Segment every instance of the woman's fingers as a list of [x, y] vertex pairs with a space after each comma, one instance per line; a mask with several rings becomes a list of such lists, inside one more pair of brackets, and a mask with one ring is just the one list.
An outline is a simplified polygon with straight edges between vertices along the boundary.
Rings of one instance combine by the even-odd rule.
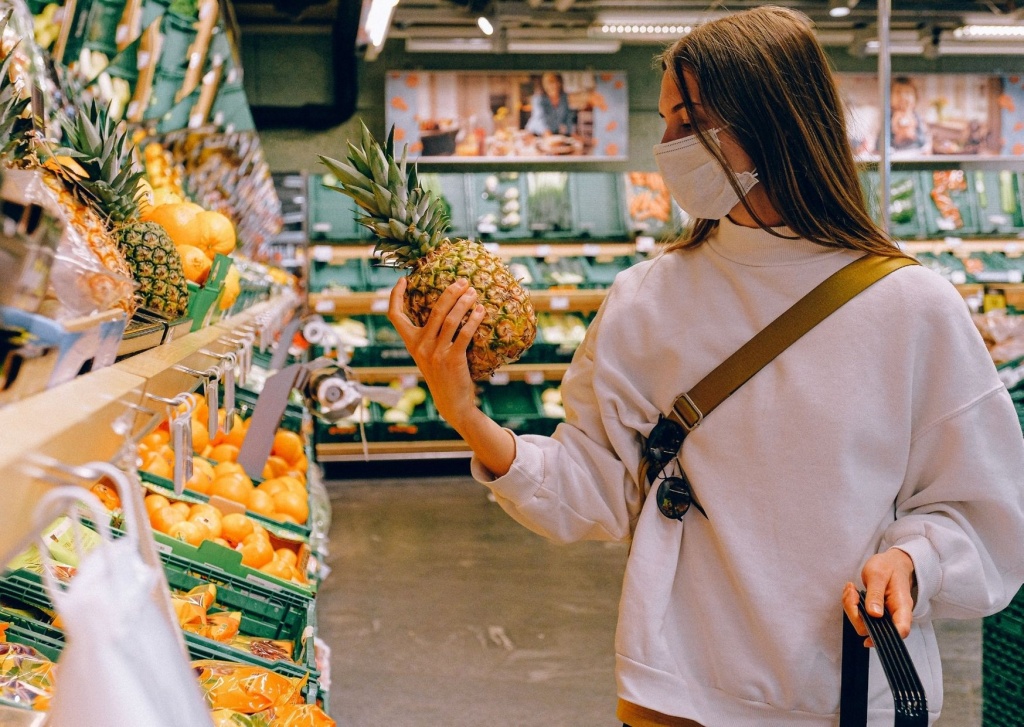
[[447, 287], [433, 304], [430, 315], [423, 327], [423, 333], [425, 337], [432, 339], [438, 336], [442, 326], [452, 309], [469, 286], [468, 279], [459, 279]]
[[444, 320], [439, 335], [439, 341], [443, 344], [454, 344], [460, 326], [468, 313], [476, 303], [477, 293], [475, 289], [470, 288], [459, 297]]
[[844, 610], [851, 623], [859, 635], [865, 638], [865, 646], [869, 647], [874, 645], [869, 637], [867, 628], [859, 611], [859, 594], [853, 583], [848, 582], [844, 589], [842, 600]]
[[408, 281], [404, 275], [398, 281], [392, 289], [389, 299], [388, 318], [399, 334], [405, 341], [413, 332], [415, 325], [405, 312], [404, 297]]
[[483, 305], [475, 305], [469, 317], [463, 325], [454, 342], [454, 347], [461, 351], [468, 348], [485, 315], [486, 310]]

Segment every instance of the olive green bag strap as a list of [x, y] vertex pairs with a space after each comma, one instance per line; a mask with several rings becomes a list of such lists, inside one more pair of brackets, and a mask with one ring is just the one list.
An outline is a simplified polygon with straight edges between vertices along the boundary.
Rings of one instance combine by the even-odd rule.
[[[687, 433], [696, 428], [711, 411], [792, 344], [847, 302], [885, 276], [905, 266], [918, 264], [913, 258], [867, 255], [845, 266], [822, 282], [763, 329], [686, 393], [677, 398], [668, 417], [679, 423]], [[645, 457], [641, 463], [639, 481], [643, 487], [651, 466]]]

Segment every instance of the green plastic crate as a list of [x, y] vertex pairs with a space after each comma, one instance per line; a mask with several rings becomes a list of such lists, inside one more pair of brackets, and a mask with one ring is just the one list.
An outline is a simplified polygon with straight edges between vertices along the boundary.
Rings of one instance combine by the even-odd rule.
[[[527, 193], [526, 173], [513, 172], [473, 173], [467, 175], [467, 208], [469, 232], [474, 238], [499, 241], [528, 239], [532, 237], [527, 221], [526, 209]], [[511, 215], [518, 215], [518, 219], [514, 221]], [[518, 208], [512, 212], [512, 207]]]
[[471, 221], [469, 198], [470, 192], [469, 175], [461, 173], [425, 173], [421, 172], [418, 176], [422, 188], [442, 200], [449, 215], [449, 228], [447, 234], [452, 237], [470, 238], [475, 236], [475, 226]]
[[251, 131], [256, 128], [242, 82], [238, 80], [229, 80], [219, 88], [211, 109], [211, 121], [219, 127], [225, 128], [229, 127], [234, 131]]
[[323, 175], [308, 175], [307, 194], [308, 233], [310, 241], [349, 242], [367, 242], [372, 238], [371, 233], [356, 222], [356, 216], [360, 214], [360, 210], [352, 199], [339, 191], [325, 187], [323, 183]]
[[362, 431], [369, 433], [372, 422], [366, 422], [361, 430], [359, 424], [348, 421], [344, 421], [328, 423], [316, 418], [314, 424], [314, 445], [362, 442]]
[[978, 171], [970, 172], [972, 179], [972, 188], [978, 213], [979, 233], [984, 234], [1012, 234], [1024, 230], [1024, 211], [1022, 211], [1022, 197], [1024, 186], [1021, 182], [1021, 175], [1017, 172], [1005, 170], [1003, 171]]
[[189, 300], [186, 316], [193, 321], [191, 331], [196, 331], [208, 325], [213, 313], [213, 306], [221, 294], [223, 283], [233, 262], [230, 257], [217, 253], [213, 261], [209, 275], [204, 285], [200, 286], [188, 280]]
[[[289, 401], [286, 406], [280, 422], [280, 427], [301, 434], [305, 413], [305, 407]], [[243, 387], [236, 386], [235, 393], [236, 410], [243, 419], [247, 419], [251, 416], [257, 405], [259, 394]], [[222, 386], [220, 400], [224, 402], [224, 392]]]
[[395, 329], [386, 316], [376, 315], [358, 317], [366, 325], [368, 338], [370, 342], [368, 346], [353, 349], [350, 365], [357, 367], [397, 366], [408, 366], [414, 364], [411, 356]]
[[431, 398], [428, 394], [424, 403], [416, 407], [407, 422], [388, 422], [384, 420], [384, 407], [376, 403], [371, 403], [372, 419], [372, 424], [368, 434], [369, 441], [374, 442], [403, 441], [418, 441], [431, 440], [438, 437], [438, 418]]
[[983, 626], [982, 663], [982, 684], [983, 702], [982, 727], [1018, 727], [1024, 710], [1024, 682], [1021, 678], [1024, 668], [1024, 623], [1004, 613], [985, 619]]
[[931, 237], [976, 235], [980, 229], [976, 204], [973, 175], [966, 171], [963, 172], [963, 179], [967, 189], [946, 192], [958, 210], [959, 218], [945, 218], [941, 216], [939, 209], [931, 195], [937, 176], [949, 170], [919, 171], [921, 182], [921, 193], [924, 199], [925, 221], [926, 234]]
[[340, 265], [327, 263], [314, 260], [310, 263], [308, 284], [310, 292], [315, 293], [330, 289], [340, 289], [355, 292], [366, 290], [367, 286], [364, 276], [362, 260], [358, 259], [350, 259]]
[[125, 0], [92, 0], [89, 9], [83, 44], [87, 49], [104, 53], [108, 58], [112, 58], [117, 52], [117, 29], [126, 5]]
[[363, 267], [363, 274], [368, 290], [376, 291], [379, 290], [389, 290], [406, 274], [406, 270], [385, 265], [378, 264], [376, 260], [366, 259], [361, 260]]
[[47, 658], [54, 662], [58, 660], [64, 644], [62, 632], [45, 624], [25, 618], [6, 609], [0, 607], [0, 622], [5, 622], [10, 624], [5, 634], [8, 642], [17, 643], [34, 648]]
[[570, 189], [575, 231], [580, 237], [604, 240], [624, 240], [628, 238], [628, 231], [622, 204], [625, 194], [622, 175], [614, 173], [588, 172], [575, 172], [570, 174]]
[[520, 381], [512, 381], [504, 385], [484, 384], [482, 398], [487, 403], [487, 413], [500, 424], [519, 434], [531, 434], [550, 435], [561, 420], [545, 416], [541, 407], [540, 392], [539, 387]]
[[[925, 202], [931, 206], [931, 200], [924, 196], [921, 178], [918, 172], [893, 172], [890, 176], [890, 195], [889, 225], [890, 233], [894, 238], [908, 240], [924, 238], [926, 229], [924, 214]], [[860, 172], [860, 177], [869, 211], [875, 220], [879, 220], [879, 173], [873, 169]]]
[[584, 259], [587, 287], [601, 289], [610, 287], [617, 275], [639, 261], [636, 255], [628, 255], [626, 256], [618, 256], [608, 259], [589, 257]]
[[184, 71], [188, 64], [188, 57], [189, 49], [197, 37], [196, 19], [182, 16], [172, 12], [164, 12], [161, 24], [161, 30], [163, 37], [163, 42], [160, 50], [159, 69], [165, 72], [175, 73]]

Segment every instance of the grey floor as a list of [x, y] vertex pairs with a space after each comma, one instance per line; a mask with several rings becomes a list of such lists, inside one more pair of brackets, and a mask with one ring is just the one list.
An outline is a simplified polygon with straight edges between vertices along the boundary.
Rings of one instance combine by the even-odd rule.
[[[463, 476], [420, 479], [341, 480], [330, 483], [333, 511], [329, 564], [333, 570], [318, 598], [319, 634], [332, 647], [331, 713], [341, 727], [618, 727], [614, 717], [613, 638], [618, 596], [626, 554], [625, 546], [595, 543], [555, 546], [523, 529], [487, 499], [487, 491]], [[939, 727], [978, 727], [981, 709], [981, 622], [949, 622], [939, 632], [946, 677], [944, 713]]]

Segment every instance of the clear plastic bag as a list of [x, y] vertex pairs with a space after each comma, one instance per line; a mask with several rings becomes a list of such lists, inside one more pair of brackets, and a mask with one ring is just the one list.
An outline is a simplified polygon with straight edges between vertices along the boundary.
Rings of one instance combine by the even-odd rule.
[[33, 648], [22, 644], [3, 642], [0, 646], [0, 699], [37, 710], [46, 710], [52, 697], [56, 672], [55, 664]]
[[246, 714], [256, 714], [274, 707], [302, 703], [301, 691], [308, 678], [289, 678], [261, 667], [214, 660], [193, 661], [193, 667], [198, 675], [199, 684], [211, 709], [227, 709]]

